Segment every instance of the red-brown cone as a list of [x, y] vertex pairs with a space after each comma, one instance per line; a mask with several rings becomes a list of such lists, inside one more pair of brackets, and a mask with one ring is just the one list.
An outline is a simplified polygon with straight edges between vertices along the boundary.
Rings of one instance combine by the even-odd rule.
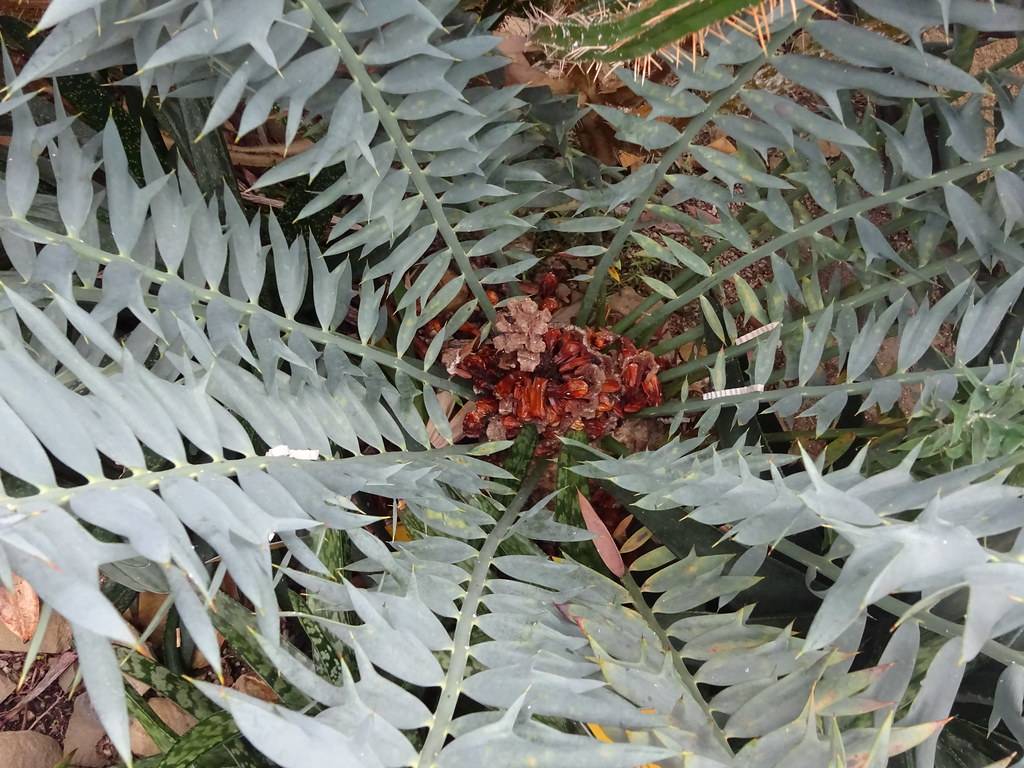
[[473, 352], [468, 345], [451, 345], [441, 356], [450, 373], [471, 380], [479, 397], [462, 424], [466, 436], [496, 440], [514, 437], [525, 422], [537, 425], [542, 450], [557, 449], [557, 436], [583, 429], [592, 441], [615, 430], [624, 416], [661, 403], [657, 361], [649, 351], [639, 349], [629, 340], [604, 329], [583, 329], [573, 326], [551, 327], [551, 313], [530, 298], [512, 299], [500, 312], [495, 335]]

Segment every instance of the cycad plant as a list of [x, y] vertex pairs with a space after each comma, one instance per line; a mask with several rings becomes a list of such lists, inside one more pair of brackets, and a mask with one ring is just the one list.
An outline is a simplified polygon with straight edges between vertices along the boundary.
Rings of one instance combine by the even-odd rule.
[[650, 0], [607, 2], [599, 0], [568, 10], [559, 5], [554, 13], [540, 9], [533, 14], [539, 27], [536, 37], [556, 56], [567, 61], [607, 67], [634, 61], [634, 68], [644, 73], [659, 67], [662, 56], [679, 64], [684, 58], [695, 64], [698, 53], [703, 56], [708, 36], [724, 39], [727, 29], [737, 30], [767, 48], [774, 24], [786, 14], [796, 20], [799, 8], [807, 5], [833, 18], [837, 14], [826, 5], [812, 0], [672, 0]]
[[[5, 114], [10, 125], [0, 229], [4, 255], [0, 309], [0, 576], [10, 589], [16, 573], [72, 625], [86, 690], [119, 756], [130, 764], [129, 712], [162, 752], [137, 763], [164, 766], [756, 766], [1007, 765], [1024, 736], [1023, 492], [1006, 479], [1024, 457], [1011, 429], [994, 450], [945, 466], [895, 407], [908, 394], [926, 419], [957, 418], [982, 386], [1006, 402], [1016, 369], [1024, 254], [1024, 106], [1011, 56], [971, 75], [971, 53], [989, 33], [1024, 32], [1024, 12], [1008, 2], [856, 0], [863, 13], [887, 25], [887, 35], [818, 13], [812, 4], [762, 20], [760, 36], [727, 29], [658, 83], [625, 69], [618, 77], [651, 107], [647, 117], [601, 105], [593, 108], [652, 160], [626, 175], [580, 154], [570, 143], [575, 105], [536, 90], [504, 87], [489, 25], [449, 0], [53, 0], [14, 63], [5, 50]], [[227, 120], [239, 138], [272, 121], [290, 146], [300, 134], [310, 141], [242, 190], [210, 170]], [[609, 273], [628, 245], [663, 266], [642, 304], [608, 322]], [[169, 628], [161, 667], [120, 613], [133, 590], [166, 593]], [[584, 286], [576, 307], [521, 242], [532, 232], [594, 266], [562, 281]], [[669, 438], [632, 455], [605, 438], [616, 425], [642, 416], [667, 421]], [[274, 704], [222, 686], [221, 640], [274, 690]], [[190, 733], [177, 738], [124, 678], [141, 680], [200, 719]], [[775, 452], [770, 435], [801, 417], [831, 442], [819, 455]], [[901, 417], [914, 442], [887, 462], [864, 440]], [[203, 680], [185, 675], [178, 643], [194, 644], [213, 668]], [[614, 537], [602, 519], [614, 504], [633, 516]], [[690, 308], [699, 319], [674, 333], [666, 323]], [[124, 116], [133, 103], [166, 128]], [[757, 264], [771, 271], [759, 284], [742, 273]], [[845, 430], [867, 410], [878, 426]], [[110, 120], [90, 123], [100, 93]], [[281, 217], [253, 203], [278, 200]]]

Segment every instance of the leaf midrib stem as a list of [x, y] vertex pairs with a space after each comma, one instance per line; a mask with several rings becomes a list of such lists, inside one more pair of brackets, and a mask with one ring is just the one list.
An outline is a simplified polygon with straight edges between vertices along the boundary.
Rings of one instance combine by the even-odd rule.
[[487, 579], [487, 575], [498, 547], [523, 507], [540, 478], [541, 474], [535, 467], [527, 476], [515, 497], [489, 534], [479, 550], [461, 606], [453, 637], [453, 647], [441, 693], [430, 728], [415, 768], [433, 768], [444, 744], [459, 697], [469, 655], [471, 634]]
[[[841, 569], [828, 559], [813, 553], [786, 539], [781, 539], [772, 547], [776, 552], [805, 566], [815, 568], [823, 576], [834, 582], [840, 577]], [[932, 614], [928, 611], [922, 611], [914, 614], [913, 619], [927, 630], [942, 637], [950, 637], [963, 636], [964, 626]], [[980, 652], [986, 656], [1005, 665], [1024, 665], [1024, 653], [993, 640], [985, 640]], [[872, 604], [901, 620], [910, 611], [913, 606], [887, 595]], [[1009, 467], [1011, 461], [1019, 461], [1022, 456], [1018, 455], [1006, 457], [1002, 464]]]
[[639, 416], [661, 416], [673, 414], [682, 410], [689, 412], [701, 412], [713, 407], [736, 405], [752, 399], [764, 402], [773, 402], [796, 393], [806, 398], [820, 398], [834, 392], [845, 390], [849, 394], [859, 394], [868, 392], [876, 385], [883, 382], [890, 381], [902, 384], [923, 382], [940, 374], [949, 374], [960, 377], [972, 374], [978, 377], [984, 377], [994, 366], [977, 366], [939, 371], [932, 370], [897, 374], [870, 380], [832, 385], [793, 387], [723, 397], [706, 400], [689, 400], [665, 404], [639, 411]]
[[442, 206], [414, 155], [394, 114], [367, 71], [359, 55], [348, 41], [339, 25], [326, 11], [318, 0], [301, 0], [311, 14], [319, 29], [339, 51], [342, 61], [358, 86], [363, 97], [376, 112], [382, 126], [394, 144], [398, 155], [407, 170], [413, 183], [437, 225], [438, 230], [460, 268], [468, 286], [488, 319], [493, 322], [496, 317], [495, 309], [481, 283], [462, 244], [447, 218]]
[[[966, 249], [956, 255], [940, 261], [933, 262], [918, 270], [918, 274], [909, 273], [892, 277], [890, 282], [861, 291], [835, 303], [836, 311], [845, 307], [850, 307], [856, 309], [871, 303], [884, 295], [895, 286], [909, 287], [920, 283], [923, 278], [931, 278], [940, 275], [953, 263], [968, 264], [979, 259], [975, 249]], [[715, 356], [708, 354], [661, 372], [658, 379], [664, 383], [678, 379], [701, 370], [714, 362]], [[800, 330], [799, 320], [816, 323], [824, 311], [823, 309], [783, 323], [782, 338], [791, 336]], [[758, 347], [758, 340], [754, 339], [739, 345], [734, 345], [726, 349], [724, 357], [726, 361], [742, 356]], [[663, 354], [675, 347], [658, 345], [651, 349], [653, 355]]]
[[678, 308], [684, 306], [747, 267], [789, 245], [800, 241], [837, 222], [943, 185], [1000, 166], [1011, 165], [1024, 160], [1024, 149], [1014, 149], [992, 155], [982, 160], [966, 163], [931, 176], [901, 185], [881, 194], [862, 199], [817, 218], [789, 232], [780, 235], [728, 264], [673, 300], [666, 302], [645, 322], [645, 327], [656, 326]]
[[361, 344], [340, 334], [313, 327], [278, 315], [260, 306], [239, 300], [215, 290], [200, 287], [174, 274], [141, 264], [127, 256], [104, 251], [70, 235], [60, 235], [26, 220], [7, 216], [0, 218], [0, 226], [8, 224], [15, 234], [24, 233], [39, 242], [58, 243], [66, 246], [79, 255], [102, 264], [120, 263], [130, 266], [156, 284], [174, 284], [182, 287], [198, 299], [207, 303], [218, 299], [243, 315], [263, 314], [276, 326], [286, 332], [298, 331], [312, 341], [327, 345], [333, 345], [356, 357], [365, 357], [386, 367], [401, 371], [415, 379], [465, 397], [472, 397], [472, 392], [464, 385], [430, 373], [379, 348]]
[[610, 267], [618, 256], [650, 199], [672, 166], [689, 147], [691, 142], [724, 104], [730, 101], [779, 46], [810, 17], [809, 11], [804, 11], [796, 23], [788, 26], [772, 38], [766, 52], [742, 67], [731, 84], [714, 95], [708, 102], [704, 110], [689, 122], [678, 140], [665, 151], [649, 184], [633, 202], [626, 216], [613, 238], [612, 242], [595, 267], [593, 277], [587, 288], [576, 319], [577, 325], [585, 325], [589, 322], [597, 298], [604, 285]]
[[[125, 478], [97, 480], [77, 486], [48, 488], [36, 494], [20, 497], [10, 497], [0, 496], [0, 508], [17, 513], [23, 504], [33, 509], [45, 504], [64, 505], [77, 493], [84, 492], [114, 491], [131, 487], [157, 488], [167, 478], [197, 478], [202, 475], [232, 476], [246, 469], [262, 471], [271, 465], [301, 468], [306, 462], [285, 456], [261, 456], [257, 455], [236, 459], [228, 459], [199, 464], [185, 464], [165, 470], [142, 471]], [[417, 451], [398, 451], [328, 460], [340, 462], [350, 461], [382, 463], [401, 462], [403, 458], [412, 458], [426, 453]], [[464, 445], [431, 450], [431, 456], [471, 454], [476, 445]]]
[[685, 665], [664, 629], [658, 621], [631, 573], [626, 570], [621, 579], [631, 598], [635, 609], [640, 614], [662, 643], [662, 650], [670, 656], [674, 667], [683, 685], [701, 708], [716, 739], [731, 757], [734, 754], [726, 736], [718, 725], [708, 704], [701, 693], [695, 680]]

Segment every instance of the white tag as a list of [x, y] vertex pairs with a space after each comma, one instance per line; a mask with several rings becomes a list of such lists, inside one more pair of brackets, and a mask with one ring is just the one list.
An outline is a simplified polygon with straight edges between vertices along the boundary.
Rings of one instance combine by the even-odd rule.
[[780, 325], [780, 321], [774, 321], [752, 331], [737, 338], [733, 344], [737, 346], [770, 332]]
[[297, 460], [314, 461], [320, 458], [320, 452], [316, 449], [291, 449], [286, 445], [272, 446], [267, 452], [265, 456], [272, 457], [289, 457]]
[[709, 400], [738, 395], [743, 395], [743, 394], [764, 392], [764, 385], [752, 385], [741, 387], [703, 393], [702, 400]]

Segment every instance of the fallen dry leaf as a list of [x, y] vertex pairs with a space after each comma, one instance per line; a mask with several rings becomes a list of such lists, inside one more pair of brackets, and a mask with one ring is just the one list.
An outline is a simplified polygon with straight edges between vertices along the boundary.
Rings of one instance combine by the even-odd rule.
[[[428, 420], [426, 427], [428, 438], [432, 446], [439, 449], [447, 446], [449, 441], [442, 435], [432, 420]], [[450, 423], [451, 423], [451, 416], [454, 405], [454, 398], [450, 393], [443, 391], [437, 393], [437, 399]]]
[[23, 579], [15, 574], [13, 592], [0, 587], [0, 622], [24, 642], [28, 642], [33, 636], [38, 625], [40, 616], [40, 604], [39, 599], [33, 588]]
[[245, 166], [253, 168], [266, 168], [273, 167], [287, 158], [302, 153], [313, 147], [314, 143], [307, 139], [302, 138], [294, 140], [288, 148], [283, 144], [256, 145], [252, 146], [240, 145], [229, 145], [228, 150], [232, 164]]
[[[56, 654], [68, 650], [72, 644], [72, 631], [67, 621], [57, 613], [52, 613], [38, 651], [43, 654]], [[20, 653], [26, 652], [31, 641], [23, 641], [13, 632], [0, 622], [0, 651], [6, 651]]]
[[534, 86], [547, 86], [556, 94], [566, 94], [573, 91], [573, 83], [567, 79], [556, 77], [531, 65], [525, 54], [528, 42], [525, 36], [499, 30], [500, 41], [498, 47], [498, 52], [509, 60], [504, 70], [506, 84], [514, 84]]
[[[144, 631], [159, 613], [162, 606], [168, 599], [168, 595], [163, 593], [141, 592], [138, 597], [137, 603], [133, 612], [133, 623], [139, 631]], [[153, 634], [158, 637], [162, 637], [167, 615], [163, 614]]]
[[608, 297], [607, 304], [610, 313], [626, 316], [643, 303], [645, 297], [640, 294], [633, 288], [628, 286], [624, 286], [614, 294]]
[[[229, 143], [228, 151], [232, 165], [252, 168], [270, 168], [288, 158], [306, 151], [315, 146], [314, 142], [305, 138], [296, 138], [289, 146], [282, 143], [268, 143], [252, 145], [245, 145]], [[168, 150], [174, 146], [174, 140], [168, 133], [160, 133], [164, 144]]]
[[623, 150], [618, 150], [619, 165], [632, 171], [643, 165], [644, 161], [643, 156]]
[[[171, 700], [166, 698], [150, 698], [147, 703], [154, 713], [166, 726], [178, 736], [183, 735], [197, 724], [196, 718], [183, 710]], [[132, 752], [137, 756], [147, 757], [159, 754], [160, 750], [138, 720], [133, 719], [130, 726], [131, 746]]]
[[831, 159], [840, 156], [842, 153], [838, 145], [822, 139], [818, 141], [818, 145], [825, 157]]
[[61, 751], [60, 746], [53, 738], [40, 733], [29, 731], [0, 732], [0, 754], [3, 758], [3, 765], [7, 768], [51, 768], [61, 760]]
[[[209, 660], [197, 649], [194, 650], [191, 664], [192, 668], [196, 670], [208, 668], [210, 664]], [[218, 646], [222, 647], [224, 643], [224, 637], [218, 632], [215, 633]]]
[[77, 658], [77, 654], [72, 651], [66, 651], [50, 663], [46, 673], [31, 689], [22, 693], [15, 704], [3, 712], [3, 720], [10, 720], [12, 716], [24, 708], [41, 695], [66, 671], [70, 668]]
[[91, 704], [88, 694], [84, 694], [75, 698], [71, 717], [66, 730], [63, 742], [64, 756], [74, 753], [73, 764], [78, 768], [104, 768], [110, 764], [110, 759], [101, 752], [100, 743], [106, 734]]
[[728, 154], [734, 154], [737, 152], [737, 148], [729, 138], [723, 135], [716, 138], [708, 144], [709, 147], [718, 151]]
[[247, 673], [243, 673], [235, 682], [231, 687], [240, 692], [255, 698], [272, 703], [278, 701], [278, 696], [268, 684], [255, 674]]
[[0, 704], [15, 690], [16, 685], [14, 681], [10, 680], [7, 676], [0, 674]]

